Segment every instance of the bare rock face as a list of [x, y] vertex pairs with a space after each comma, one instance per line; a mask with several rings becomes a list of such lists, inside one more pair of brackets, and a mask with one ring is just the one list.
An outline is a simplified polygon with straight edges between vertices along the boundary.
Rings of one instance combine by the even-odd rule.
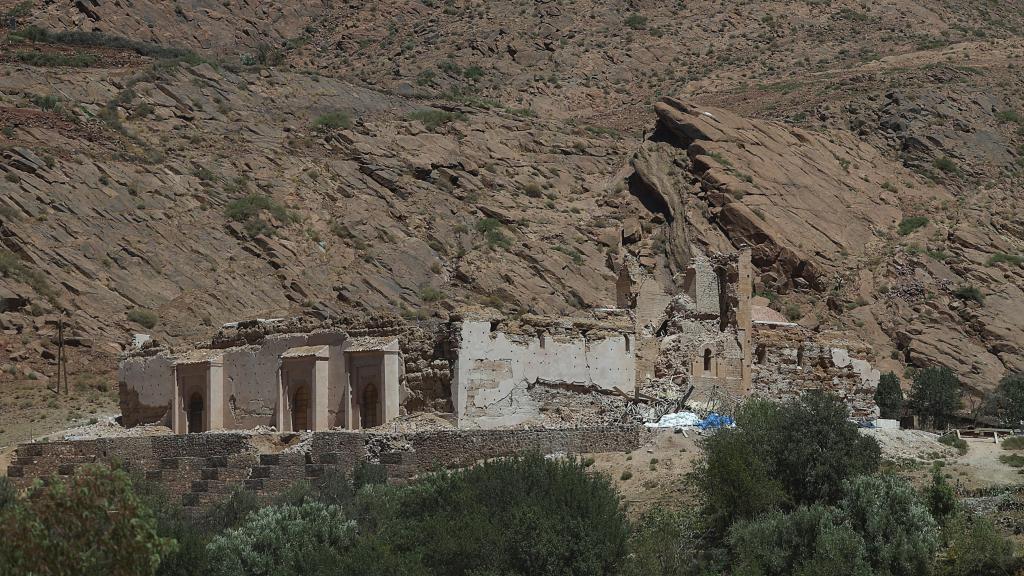
[[[809, 327], [846, 329], [871, 343], [883, 364], [891, 358], [888, 368], [902, 373], [902, 366], [948, 366], [959, 374], [971, 396], [968, 410], [1007, 373], [1022, 369], [1021, 342], [1024, 337], [1021, 260], [1011, 257], [992, 258], [996, 254], [1017, 254], [1024, 238], [1005, 218], [973, 211], [972, 218], [946, 211], [956, 196], [925, 173], [912, 172], [915, 162], [892, 158], [843, 129], [813, 132], [780, 123], [742, 118], [727, 111], [667, 98], [656, 104], [657, 126], [630, 160], [629, 189], [649, 210], [662, 216], [666, 224], [668, 262], [688, 256], [676, 247], [696, 243], [715, 253], [751, 245], [754, 265], [760, 270], [755, 289], [780, 299], [775, 306]], [[907, 216], [916, 216], [920, 228], [906, 227]], [[1008, 210], [1020, 209], [1011, 201]]]
[[687, 214], [696, 240], [711, 247], [751, 245], [754, 262], [768, 278], [763, 287], [779, 292], [809, 287], [822, 291], [829, 287], [835, 274], [848, 268], [850, 259], [863, 255], [874, 237], [894, 228], [903, 215], [895, 194], [883, 188], [886, 173], [895, 170], [903, 177], [913, 178], [847, 133], [820, 135], [780, 124], [743, 119], [724, 110], [690, 105], [669, 97], [655, 105], [659, 125], [638, 156], [645, 159], [667, 145], [686, 153], [681, 161], [665, 162], [652, 171], [648, 161], [636, 170], [642, 181], [654, 180], [650, 172], [669, 172], [694, 184], [681, 188], [686, 194], [671, 193], [665, 200], [676, 214]]

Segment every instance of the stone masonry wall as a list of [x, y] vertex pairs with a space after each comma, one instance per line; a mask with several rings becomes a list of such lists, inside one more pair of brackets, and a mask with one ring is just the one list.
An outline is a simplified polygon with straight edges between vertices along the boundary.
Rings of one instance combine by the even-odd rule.
[[630, 451], [640, 447], [642, 428], [625, 426], [563, 429], [499, 430], [447, 430], [402, 434], [383, 434], [348, 431], [326, 431], [300, 437], [295, 434], [216, 433], [35, 443], [19, 445], [6, 475], [17, 487], [25, 488], [38, 479], [73, 475], [79, 466], [92, 463], [119, 464], [148, 480], [160, 483], [171, 498], [178, 498], [185, 507], [203, 506], [225, 499], [235, 490], [244, 489], [269, 498], [301, 480], [314, 481], [330, 469], [347, 474], [361, 461], [378, 463], [386, 467], [389, 478], [402, 480], [437, 469], [463, 467], [485, 459], [513, 455], [526, 451], [539, 451], [543, 454]]
[[878, 409], [873, 397], [881, 374], [867, 360], [871, 353], [871, 347], [864, 343], [811, 332], [801, 328], [759, 328], [754, 331], [753, 395], [779, 401], [794, 399], [808, 390], [820, 390], [834, 394], [846, 402], [853, 416], [868, 418], [878, 417]]

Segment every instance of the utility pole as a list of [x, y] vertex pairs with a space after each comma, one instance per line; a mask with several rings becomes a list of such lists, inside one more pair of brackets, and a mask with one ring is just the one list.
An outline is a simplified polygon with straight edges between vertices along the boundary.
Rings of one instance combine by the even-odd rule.
[[62, 369], [61, 369], [63, 362], [63, 316], [62, 314], [58, 320], [58, 342], [57, 365], [56, 393], [60, 394], [61, 387]]

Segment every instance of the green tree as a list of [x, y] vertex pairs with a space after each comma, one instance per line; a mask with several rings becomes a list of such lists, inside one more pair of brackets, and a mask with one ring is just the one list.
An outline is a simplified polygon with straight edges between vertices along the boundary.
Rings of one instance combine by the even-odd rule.
[[945, 525], [947, 521], [959, 508], [958, 501], [953, 489], [946, 480], [939, 467], [935, 467], [933, 471], [931, 484], [926, 487], [924, 494], [925, 500], [932, 517], [941, 525]]
[[892, 372], [881, 375], [874, 397], [874, 399], [880, 410], [880, 417], [886, 419], [898, 419], [900, 416], [904, 399], [900, 384], [899, 378]]
[[800, 506], [788, 515], [776, 510], [756, 519], [740, 521], [733, 526], [729, 534], [729, 542], [733, 555], [733, 576], [872, 576], [872, 572], [864, 540], [843, 519], [836, 509], [820, 505]]
[[331, 567], [341, 562], [340, 554], [353, 543], [355, 536], [354, 523], [346, 520], [339, 507], [308, 500], [298, 506], [271, 506], [251, 513], [240, 527], [228, 530], [214, 538], [207, 546], [210, 562], [209, 574], [216, 576], [252, 576], [326, 574]]
[[880, 450], [876, 441], [859, 433], [855, 424], [849, 422], [847, 406], [834, 396], [820, 393], [810, 393], [795, 401], [780, 403], [756, 399], [748, 401], [737, 411], [737, 428], [722, 430], [704, 440], [704, 455], [694, 472], [694, 479], [705, 497], [705, 512], [714, 528], [721, 532], [736, 520], [752, 518], [763, 512], [778, 508], [786, 510], [801, 504], [834, 503], [843, 495], [843, 481], [855, 476], [875, 472], [880, 462]]
[[910, 395], [910, 405], [916, 413], [928, 419], [935, 428], [942, 429], [946, 428], [952, 417], [961, 406], [961, 390], [959, 378], [949, 369], [945, 367], [933, 367], [919, 370], [914, 374], [913, 383]]
[[174, 541], [158, 536], [152, 514], [132, 491], [129, 477], [125, 472], [100, 466], [82, 466], [76, 475], [64, 481], [55, 480], [46, 485], [37, 485], [30, 490], [26, 498], [0, 512], [0, 574], [32, 574], [52, 576], [99, 574], [114, 576], [153, 575], [162, 556], [174, 548]]
[[996, 391], [996, 401], [997, 413], [1000, 419], [1005, 425], [1016, 428], [1024, 427], [1024, 372], [1007, 374], [1000, 382]]
[[839, 504], [843, 517], [864, 540], [869, 561], [873, 569], [872, 573], [896, 576], [926, 576], [932, 573], [935, 554], [939, 544], [938, 528], [928, 509], [908, 482], [893, 476], [862, 476], [851, 480], [847, 483], [844, 498]]

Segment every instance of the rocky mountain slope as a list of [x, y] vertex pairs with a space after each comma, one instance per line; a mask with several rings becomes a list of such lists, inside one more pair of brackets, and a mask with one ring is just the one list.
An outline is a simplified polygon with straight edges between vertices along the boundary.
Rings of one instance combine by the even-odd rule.
[[[941, 363], [956, 369], [977, 398], [1008, 371], [1024, 369], [1024, 201], [1024, 80], [1018, 63], [1024, 52], [1024, 3], [877, 2], [678, 2], [559, 0], [498, 3], [389, 0], [382, 2], [0, 1], [7, 31], [0, 57], [0, 171], [0, 286], [3, 380], [29, 386], [28, 373], [51, 377], [55, 312], [67, 310], [72, 338], [86, 356], [115, 354], [133, 331], [148, 331], [175, 344], [209, 335], [220, 323], [248, 317], [389, 310], [413, 319], [445, 314], [460, 302], [553, 314], [613, 303], [614, 267], [621, 249], [638, 251], [670, 267], [690, 250], [754, 245], [759, 292], [802, 324], [850, 331], [872, 342], [884, 370]], [[25, 34], [30, 25], [54, 32], [101, 31], [109, 37]], [[102, 378], [108, 362], [85, 363], [83, 375]]]

